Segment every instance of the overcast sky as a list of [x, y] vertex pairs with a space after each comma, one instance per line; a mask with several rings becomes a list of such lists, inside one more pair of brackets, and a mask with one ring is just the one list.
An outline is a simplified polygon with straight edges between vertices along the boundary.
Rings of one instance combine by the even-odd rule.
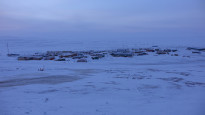
[[115, 38], [159, 38], [159, 37], [166, 38], [187, 38], [185, 37], [194, 38], [205, 38], [205, 4], [204, 0], [0, 0], [0, 32], [1, 36], [15, 36], [32, 38], [35, 37], [44, 37], [76, 38]]

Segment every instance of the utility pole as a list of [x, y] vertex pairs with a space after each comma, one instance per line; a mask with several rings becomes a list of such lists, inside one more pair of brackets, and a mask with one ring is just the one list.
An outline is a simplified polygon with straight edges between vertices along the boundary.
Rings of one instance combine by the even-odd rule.
[[8, 43], [7, 41], [7, 54], [9, 54], [9, 50]]

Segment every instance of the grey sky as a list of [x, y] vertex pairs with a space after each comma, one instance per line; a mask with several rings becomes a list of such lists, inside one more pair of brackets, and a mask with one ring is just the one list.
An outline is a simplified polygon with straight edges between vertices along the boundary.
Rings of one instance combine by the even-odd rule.
[[0, 34], [3, 36], [38, 37], [42, 36], [47, 37], [56, 37], [58, 36], [64, 38], [68, 37], [77, 38], [96, 38], [111, 37], [115, 38], [132, 37], [154, 37], [152, 38], [161, 37], [170, 37], [187, 38], [185, 37], [201, 38], [205, 37], [205, 4], [204, 0], [131, 0], [40, 0], [0, 0]]

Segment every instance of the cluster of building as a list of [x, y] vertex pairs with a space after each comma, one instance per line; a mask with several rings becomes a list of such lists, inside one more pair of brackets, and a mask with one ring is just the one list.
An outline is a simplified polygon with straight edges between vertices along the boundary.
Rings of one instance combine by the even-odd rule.
[[157, 47], [153, 47], [151, 48], [141, 48], [133, 49], [135, 48], [130, 49], [126, 49], [108, 50], [96, 51], [92, 50], [86, 51], [48, 51], [45, 53], [36, 53], [32, 55], [26, 56], [22, 56], [16, 55], [18, 60], [48, 60], [61, 61], [76, 60], [76, 62], [86, 62], [91, 59], [92, 60], [98, 60], [105, 57], [109, 56], [116, 57], [127, 57], [140, 56], [147, 55], [151, 53], [157, 55], [163, 55], [167, 54], [168, 56], [171, 52], [172, 53], [171, 56], [178, 56], [177, 51], [176, 49], [161, 49]]
[[63, 61], [67, 61], [71, 59], [76, 60], [78, 61], [76, 62], [87, 62], [88, 57], [89, 58], [94, 59], [92, 60], [99, 59], [105, 57], [105, 54], [108, 54], [104, 51], [48, 51], [45, 53], [35, 53], [34, 55], [26, 56], [20, 56], [19, 55], [18, 60], [46, 60]]

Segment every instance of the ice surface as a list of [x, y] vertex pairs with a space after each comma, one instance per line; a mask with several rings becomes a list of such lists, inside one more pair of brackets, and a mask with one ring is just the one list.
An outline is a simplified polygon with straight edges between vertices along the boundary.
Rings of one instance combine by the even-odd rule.
[[[118, 41], [114, 42], [108, 41], [85, 41], [59, 40], [36, 40], [14, 39], [1, 39], [0, 50], [0, 115], [85, 115], [157, 115], [204, 115], [205, 113], [204, 107], [205, 107], [205, 52], [198, 54], [193, 54], [185, 48], [191, 46], [198, 46], [198, 44], [188, 42], [181, 45], [180, 44], [157, 42], [150, 42], [126, 41], [128, 42]], [[90, 61], [86, 63], [63, 62], [49, 61], [19, 61], [14, 57], [7, 57], [6, 43], [8, 42], [11, 53], [32, 54], [35, 52], [41, 52], [53, 50], [85, 50], [92, 49], [96, 50], [107, 49], [139, 47], [150, 47], [153, 45], [158, 45], [162, 47], [179, 49], [179, 56], [170, 56], [166, 55], [156, 56], [151, 55], [143, 56], [136, 56], [132, 58], [118, 58], [110, 57], [99, 60]], [[44, 67], [45, 71], [38, 71], [38, 69]], [[183, 57], [184, 55], [191, 57]]]

